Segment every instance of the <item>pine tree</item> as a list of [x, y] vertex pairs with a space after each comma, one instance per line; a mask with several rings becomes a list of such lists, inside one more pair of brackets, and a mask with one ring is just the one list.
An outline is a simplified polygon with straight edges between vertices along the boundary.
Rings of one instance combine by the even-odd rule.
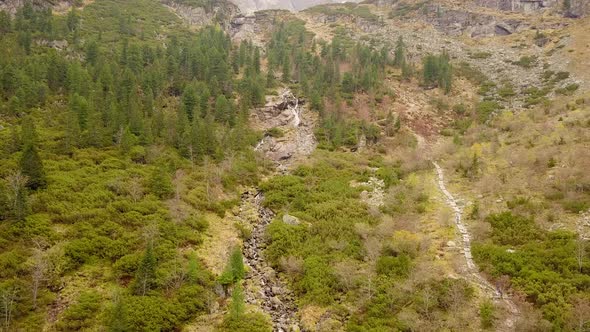
[[266, 87], [269, 88], [273, 88], [275, 85], [276, 84], [275, 79], [274, 72], [273, 68], [269, 65], [267, 69], [266, 83]]
[[195, 284], [198, 282], [199, 278], [199, 265], [196, 254], [194, 252], [190, 254], [187, 274], [189, 282]]
[[237, 282], [245, 277], [245, 270], [242, 253], [240, 247], [235, 247], [231, 253], [229, 265], [232, 277], [234, 282]]
[[260, 73], [260, 66], [261, 68], [260, 59], [260, 51], [258, 47], [255, 47], [254, 52], [253, 61], [253, 65], [255, 73], [258, 74]]
[[137, 140], [136, 136], [132, 133], [128, 125], [122, 132], [119, 144], [120, 149], [123, 154], [127, 154], [131, 149], [133, 146], [137, 144]]
[[290, 81], [291, 77], [291, 66], [290, 61], [288, 56], [285, 56], [283, 60], [282, 75], [282, 79], [285, 83]]
[[31, 119], [27, 117], [23, 120], [22, 131], [23, 152], [20, 161], [20, 167], [22, 174], [28, 177], [27, 187], [34, 190], [46, 187], [46, 179], [42, 161], [37, 151], [36, 147], [38, 138], [35, 127]]
[[77, 10], [74, 6], [72, 8], [68, 14], [66, 19], [66, 23], [67, 27], [70, 32], [74, 32], [78, 30], [79, 26], [80, 20]]
[[151, 290], [155, 286], [156, 272], [156, 259], [155, 255], [153, 251], [152, 244], [149, 243], [147, 247], [136, 274], [136, 288], [135, 293], [138, 295], [145, 296], [147, 292]]
[[151, 192], [161, 199], [170, 198], [174, 192], [171, 180], [165, 169], [161, 167], [157, 167], [152, 171], [149, 182], [149, 185]]
[[96, 40], [91, 40], [85, 45], [86, 57], [86, 61], [90, 64], [95, 66], [99, 55], [99, 51], [98, 44]]
[[425, 85], [430, 87], [436, 84], [438, 80], [438, 69], [437, 60], [435, 56], [431, 55], [427, 55], [423, 61], [423, 80]]
[[404, 68], [405, 65], [406, 67], [405, 43], [403, 42], [403, 38], [400, 36], [397, 41], [394, 56], [394, 60], [393, 62], [395, 67]]
[[194, 120], [193, 119], [193, 115], [197, 106], [197, 93], [192, 85], [188, 85], [184, 90], [182, 94], [182, 109], [190, 121]]
[[25, 145], [23, 153], [20, 160], [20, 168], [23, 174], [28, 176], [27, 187], [34, 190], [45, 188], [47, 183], [42, 161], [39, 155], [35, 146], [35, 145], [29, 144]]
[[11, 26], [12, 24], [10, 15], [6, 12], [2, 10], [1, 12], [0, 10], [0, 35], [5, 34], [11, 31]]
[[230, 107], [229, 103], [227, 99], [224, 95], [219, 95], [216, 100], [215, 107], [215, 118], [218, 122], [222, 122], [223, 123], [229, 120], [230, 116]]
[[232, 299], [230, 309], [230, 317], [233, 319], [240, 319], [243, 314], [245, 310], [244, 295], [242, 285], [239, 283], [237, 283], [234, 288], [232, 292]]
[[126, 312], [124, 304], [120, 294], [115, 294], [113, 306], [111, 310], [108, 324], [108, 328], [109, 332], [124, 332], [129, 330], [129, 327], [127, 325]]

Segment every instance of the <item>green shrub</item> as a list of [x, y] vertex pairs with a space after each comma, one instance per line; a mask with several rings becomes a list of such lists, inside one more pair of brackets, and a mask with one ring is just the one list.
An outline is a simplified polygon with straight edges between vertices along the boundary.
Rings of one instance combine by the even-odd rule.
[[283, 131], [279, 128], [277, 127], [273, 127], [265, 132], [265, 134], [271, 137], [275, 138], [279, 138], [284, 136], [284, 135]]
[[220, 328], [222, 331], [233, 332], [272, 332], [272, 327], [269, 321], [263, 314], [259, 313], [246, 313], [237, 318], [229, 316], [225, 318]]
[[477, 52], [472, 54], [471, 53], [469, 57], [473, 59], [486, 59], [490, 57], [491, 57], [492, 54], [490, 52], [480, 51], [481, 52]]
[[493, 304], [489, 301], [485, 301], [480, 305], [479, 310], [480, 319], [481, 323], [481, 327], [485, 329], [489, 329], [493, 327], [494, 326], [495, 314], [495, 309]]
[[69, 306], [56, 326], [59, 331], [77, 331], [86, 329], [91, 327], [100, 307], [102, 300], [99, 294], [95, 292], [85, 292], [80, 295], [75, 303]]
[[510, 212], [502, 212], [504, 213], [490, 215], [484, 220], [492, 226], [492, 238], [495, 243], [506, 245], [520, 245], [539, 238], [542, 234], [539, 228], [535, 223], [533, 219], [523, 217], [518, 215], [514, 215]]
[[411, 259], [407, 254], [402, 254], [398, 256], [382, 256], [377, 260], [376, 269], [377, 273], [391, 277], [401, 277], [405, 278], [409, 275], [411, 268]]
[[156, 296], [131, 296], [125, 298], [123, 302], [125, 327], [125, 330], [134, 331], [171, 331], [180, 326], [180, 318], [173, 305], [164, 298]]
[[304, 276], [296, 285], [299, 292], [303, 295], [303, 299], [307, 302], [322, 305], [329, 305], [333, 303], [336, 293], [337, 281], [330, 266], [321, 258], [317, 256], [309, 256], [304, 261]]
[[512, 63], [519, 66], [520, 66], [524, 68], [530, 68], [534, 67], [537, 63], [537, 57], [535, 56], [523, 56], [517, 61]]
[[499, 109], [500, 109], [500, 105], [497, 102], [493, 101], [482, 101], [477, 104], [475, 108], [475, 111], [478, 117], [479, 121], [483, 123], [484, 122], [489, 119], [489, 118], [493, 113]]

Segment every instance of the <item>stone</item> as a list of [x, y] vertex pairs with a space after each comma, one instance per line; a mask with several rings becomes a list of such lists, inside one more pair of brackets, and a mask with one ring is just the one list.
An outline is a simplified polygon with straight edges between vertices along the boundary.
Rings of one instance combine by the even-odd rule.
[[300, 224], [300, 220], [296, 217], [292, 216], [288, 214], [285, 214], [282, 219], [283, 222], [289, 225], [298, 225]]
[[282, 289], [278, 287], [273, 286], [271, 289], [272, 294], [277, 295], [279, 295], [283, 293]]
[[282, 304], [281, 300], [278, 297], [274, 296], [271, 299], [271, 303], [276, 306], [281, 306]]
[[446, 243], [447, 247], [456, 247], [456, 243], [453, 241], [449, 241]]

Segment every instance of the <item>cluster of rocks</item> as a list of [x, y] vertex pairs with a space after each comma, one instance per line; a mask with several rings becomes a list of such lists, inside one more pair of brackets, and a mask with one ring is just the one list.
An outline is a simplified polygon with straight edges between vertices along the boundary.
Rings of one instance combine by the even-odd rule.
[[565, 17], [576, 18], [586, 15], [590, 12], [590, 7], [587, 0], [570, 0], [568, 8], [564, 8], [564, 2], [559, 0], [475, 0], [476, 5], [493, 9], [504, 11], [530, 13], [536, 13], [541, 11], [554, 10], [558, 10], [562, 12]]
[[[29, 0], [32, 5], [36, 8], [40, 8], [44, 9], [47, 8], [51, 8], [55, 11], [63, 11], [69, 9], [72, 5], [74, 1], [72, 0], [35, 0], [31, 1]], [[0, 0], [0, 11], [5, 11], [11, 14], [15, 14], [19, 8], [23, 6], [28, 0]]]
[[586, 240], [590, 240], [590, 209], [588, 210], [580, 213], [580, 214], [577, 225], [577, 231], [581, 239]]
[[185, 22], [191, 26], [200, 27], [218, 23], [225, 29], [229, 29], [231, 18], [240, 13], [238, 7], [231, 2], [227, 1], [213, 1], [211, 7], [207, 8], [200, 6], [192, 6], [177, 0], [161, 0], [164, 5], [166, 6]]
[[371, 176], [368, 181], [360, 183], [351, 183], [352, 187], [364, 186], [368, 187], [372, 190], [363, 190], [360, 195], [361, 201], [362, 201], [372, 208], [378, 208], [383, 206], [384, 202], [385, 190], [384, 192], [385, 185], [384, 180]]
[[249, 269], [245, 279], [245, 299], [248, 304], [256, 305], [271, 317], [274, 331], [283, 332], [293, 332], [300, 331], [299, 323], [297, 319], [297, 308], [294, 301], [294, 295], [278, 276], [276, 272], [264, 258], [262, 252], [266, 248], [265, 231], [268, 224], [272, 221], [274, 214], [271, 210], [262, 206], [263, 194], [253, 188], [242, 195], [242, 205], [241, 209], [245, 212], [255, 208], [259, 216], [252, 221], [252, 234], [244, 243], [243, 251], [245, 262]]

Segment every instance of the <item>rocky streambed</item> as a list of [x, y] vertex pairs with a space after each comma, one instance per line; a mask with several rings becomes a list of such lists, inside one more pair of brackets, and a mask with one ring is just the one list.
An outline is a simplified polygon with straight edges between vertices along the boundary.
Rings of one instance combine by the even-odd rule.
[[263, 252], [267, 245], [265, 237], [266, 228], [275, 216], [271, 210], [263, 206], [264, 195], [255, 188], [252, 188], [242, 194], [242, 202], [240, 208], [241, 219], [248, 219], [251, 232], [250, 236], [244, 241], [243, 250], [245, 264], [248, 268], [244, 286], [246, 303], [259, 307], [262, 311], [270, 316], [273, 326], [273, 331], [284, 332], [291, 332], [300, 331], [294, 295], [264, 257]]
[[[263, 206], [264, 194], [256, 188], [250, 188], [242, 194], [240, 207], [237, 218], [247, 230], [243, 246], [244, 261], [248, 268], [244, 286], [246, 303], [258, 307], [271, 318], [274, 332], [292, 332], [301, 331], [295, 297], [285, 281], [264, 257], [264, 251], [267, 246], [266, 229], [275, 216], [273, 211]], [[294, 96], [290, 90], [284, 89], [276, 96], [268, 98], [265, 106], [256, 110], [253, 114], [251, 119], [255, 127], [265, 131], [265, 135], [255, 148], [266, 159], [274, 163], [278, 173], [287, 173], [300, 160], [312, 153], [316, 146], [316, 142], [313, 132], [313, 128], [315, 124], [314, 115], [305, 108], [303, 100]], [[297, 218], [285, 215], [283, 221], [289, 223], [298, 223]]]

